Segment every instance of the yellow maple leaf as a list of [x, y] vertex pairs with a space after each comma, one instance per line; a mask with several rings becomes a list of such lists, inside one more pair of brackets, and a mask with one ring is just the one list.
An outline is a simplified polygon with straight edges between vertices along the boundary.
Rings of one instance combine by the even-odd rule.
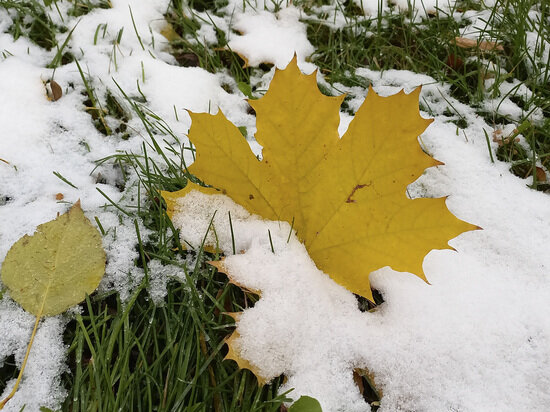
[[208, 194], [224, 193], [251, 212], [268, 219], [293, 222], [293, 226], [318, 268], [349, 290], [373, 301], [368, 274], [382, 267], [389, 266], [398, 271], [410, 272], [425, 280], [422, 263], [429, 250], [450, 248], [447, 242], [461, 233], [478, 228], [457, 218], [446, 209], [445, 198], [408, 199], [405, 187], [420, 176], [426, 168], [442, 164], [422, 151], [417, 138], [432, 121], [421, 117], [418, 109], [419, 88], [409, 94], [402, 92], [389, 97], [380, 97], [371, 88], [342, 139], [338, 136], [339, 108], [345, 96], [329, 97], [322, 94], [317, 87], [315, 74], [305, 75], [301, 73], [294, 59], [286, 69], [277, 71], [264, 98], [249, 102], [256, 112], [257, 120], [256, 139], [263, 148], [261, 162], [256, 158], [238, 129], [220, 111], [215, 115], [191, 113], [192, 125], [188, 136], [197, 149], [197, 158], [188, 170], [211, 187], [205, 188], [191, 182], [181, 192], [163, 193], [171, 216], [178, 198], [195, 189]]

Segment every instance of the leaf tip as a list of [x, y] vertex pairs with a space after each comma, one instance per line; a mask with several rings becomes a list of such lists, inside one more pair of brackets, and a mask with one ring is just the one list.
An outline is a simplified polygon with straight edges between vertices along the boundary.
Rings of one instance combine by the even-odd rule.
[[241, 357], [238, 344], [236, 341], [240, 339], [240, 335], [236, 329], [226, 340], [225, 343], [228, 347], [228, 352], [223, 360], [231, 360], [235, 361], [240, 369], [247, 369], [251, 371], [256, 377], [258, 381], [259, 386], [263, 386], [269, 382], [269, 380], [261, 374], [258, 368], [253, 365], [247, 360]]
[[420, 84], [412, 90], [409, 94], [410, 95], [413, 97], [415, 97], [417, 100], [419, 97], [423, 86], [424, 85]]
[[214, 267], [218, 270], [218, 272], [226, 274], [226, 269], [223, 262], [225, 258], [220, 259], [222, 260], [214, 261], [207, 261], [206, 263]]
[[428, 280], [422, 268], [416, 275], [418, 277], [426, 283], [426, 284], [431, 285], [431, 284]]
[[297, 67], [298, 67], [298, 63], [296, 62], [298, 62], [297, 53], [298, 52], [294, 51], [293, 56], [289, 64], [291, 63], [292, 64], [296, 66]]

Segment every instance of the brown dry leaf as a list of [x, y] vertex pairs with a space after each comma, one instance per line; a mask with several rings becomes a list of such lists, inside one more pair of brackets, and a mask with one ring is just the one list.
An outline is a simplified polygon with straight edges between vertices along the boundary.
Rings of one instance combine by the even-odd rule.
[[495, 41], [487, 41], [483, 40], [481, 41], [474, 39], [467, 38], [461, 37], [455, 37], [454, 42], [458, 47], [463, 48], [476, 48], [482, 51], [490, 51], [494, 50], [503, 51], [504, 47], [500, 44]]
[[267, 381], [260, 372], [259, 368], [258, 368], [245, 359], [240, 355], [240, 346], [239, 344], [240, 336], [237, 330], [236, 330], [227, 338], [226, 343], [228, 346], [228, 353], [224, 359], [234, 360], [237, 364], [240, 369], [247, 369], [254, 373], [258, 380], [259, 385], [265, 385]]
[[52, 93], [52, 100], [55, 101], [59, 100], [62, 96], [62, 89], [60, 85], [56, 82], [54, 80], [50, 80], [50, 85]]
[[61, 86], [55, 81], [54, 80], [50, 80], [45, 83], [46, 93], [48, 100], [52, 101], [56, 101], [60, 99], [61, 98], [63, 94]]

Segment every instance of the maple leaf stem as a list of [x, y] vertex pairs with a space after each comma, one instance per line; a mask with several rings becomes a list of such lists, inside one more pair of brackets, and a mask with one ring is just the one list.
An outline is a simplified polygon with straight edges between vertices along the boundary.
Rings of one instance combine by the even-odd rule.
[[14, 386], [10, 393], [5, 399], [0, 402], [0, 410], [2, 410], [6, 404], [15, 394], [22, 379], [23, 375], [29, 356], [31, 348], [33, 344], [34, 340], [38, 327], [39, 322], [42, 316], [42, 312], [44, 308], [44, 301], [40, 313], [36, 316], [36, 320], [34, 326], [23, 362], [18, 376]]
[[14, 396], [22, 379], [23, 375], [30, 353], [34, 340], [38, 327], [39, 322], [43, 314], [50, 286], [48, 285], [44, 294], [44, 297], [39, 311], [36, 315], [36, 319], [27, 348], [25, 356], [18, 376], [14, 386], [10, 393], [5, 399], [0, 402], [0, 410], [2, 410], [7, 402]]

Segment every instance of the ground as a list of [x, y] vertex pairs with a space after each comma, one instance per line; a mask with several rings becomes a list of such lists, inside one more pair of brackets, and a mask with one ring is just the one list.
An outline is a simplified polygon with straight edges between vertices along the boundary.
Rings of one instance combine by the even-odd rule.
[[[306, 394], [319, 400], [324, 411], [472, 411], [545, 410], [550, 401], [550, 266], [549, 243], [550, 75], [550, 10], [546, 3], [535, 1], [392, 1], [194, 1], [162, 0], [0, 1], [0, 263], [16, 240], [64, 212], [79, 199], [86, 215], [102, 234], [108, 267], [97, 292], [66, 313], [42, 319], [22, 382], [5, 411], [69, 410], [277, 410]], [[339, 133], [343, 135], [370, 87], [383, 96], [422, 87], [419, 102], [422, 117], [435, 119], [418, 140], [424, 151], [445, 164], [428, 170], [406, 190], [409, 197], [448, 197], [445, 204], [454, 215], [483, 229], [462, 234], [449, 242], [454, 250], [433, 250], [422, 263], [428, 282], [384, 266], [370, 275], [377, 307], [347, 291], [317, 269], [287, 223], [262, 221], [225, 197], [188, 199], [187, 212], [168, 219], [160, 191], [177, 191], [196, 179], [186, 171], [196, 156], [187, 134], [191, 122], [188, 111], [216, 113], [220, 109], [238, 128], [260, 158], [262, 148], [254, 139], [257, 119], [246, 100], [262, 97], [277, 68], [283, 69], [295, 55], [303, 73], [315, 73], [320, 90], [327, 95], [347, 94], [341, 107]], [[0, 283], [0, 390], [3, 398], [12, 390], [35, 319], [10, 298], [10, 292]], [[252, 372], [239, 370], [232, 360], [222, 360], [228, 351], [224, 341], [236, 327], [226, 312], [243, 312], [237, 323], [243, 352], [249, 361], [274, 379], [261, 388]], [[242, 290], [206, 262], [223, 256], [240, 284], [263, 292], [261, 296]], [[202, 248], [210, 226], [215, 226], [221, 251]]]

